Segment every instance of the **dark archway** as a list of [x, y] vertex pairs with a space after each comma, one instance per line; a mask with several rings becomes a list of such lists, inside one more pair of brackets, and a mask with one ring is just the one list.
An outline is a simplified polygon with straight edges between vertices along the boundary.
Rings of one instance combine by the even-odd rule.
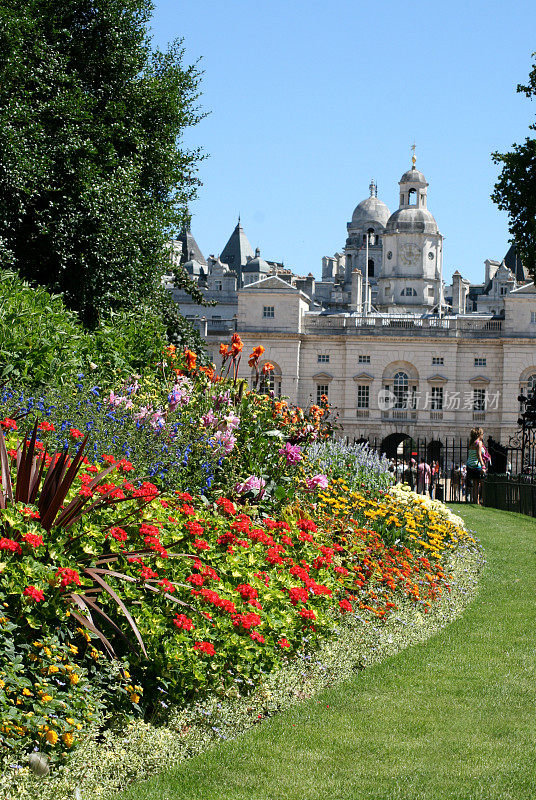
[[380, 448], [380, 453], [385, 454], [388, 459], [409, 460], [412, 456], [413, 441], [408, 434], [398, 433], [393, 433], [383, 439]]
[[443, 467], [443, 443], [438, 440], [431, 440], [427, 447], [427, 461], [430, 465], [432, 461], [437, 461]]

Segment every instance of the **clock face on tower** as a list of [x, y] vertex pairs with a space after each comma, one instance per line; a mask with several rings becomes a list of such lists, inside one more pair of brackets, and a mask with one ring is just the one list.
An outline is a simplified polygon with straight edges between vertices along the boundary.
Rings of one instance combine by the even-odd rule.
[[418, 262], [420, 258], [421, 254], [421, 250], [419, 246], [415, 244], [411, 243], [405, 243], [400, 248], [400, 261], [403, 265], [410, 266], [415, 266]]

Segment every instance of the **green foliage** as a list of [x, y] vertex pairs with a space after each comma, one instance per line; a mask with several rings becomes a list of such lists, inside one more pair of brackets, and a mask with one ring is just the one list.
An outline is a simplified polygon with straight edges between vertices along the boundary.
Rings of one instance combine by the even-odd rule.
[[[512, 144], [512, 150], [503, 154], [496, 152], [492, 154], [493, 162], [502, 165], [502, 170], [493, 191], [492, 198], [499, 208], [508, 212], [509, 218], [509, 230], [523, 264], [536, 281], [536, 138], [526, 137], [524, 144]], [[526, 95], [530, 99], [536, 98], [536, 64], [535, 62], [529, 75], [528, 85], [517, 85], [517, 91]], [[536, 123], [531, 123], [529, 130], [536, 131]]]
[[59, 382], [68, 379], [82, 369], [90, 348], [90, 340], [80, 325], [76, 314], [66, 310], [61, 298], [50, 294], [42, 288], [32, 289], [13, 272], [0, 270], [0, 380], [23, 381], [28, 385], [35, 386], [47, 383], [52, 379]]
[[92, 334], [83, 329], [76, 313], [66, 309], [61, 297], [50, 294], [41, 287], [32, 287], [11, 270], [0, 270], [0, 383], [7, 380], [12, 384], [23, 383], [27, 387], [33, 388], [52, 384], [56, 386], [72, 383], [78, 373], [92, 372], [95, 380], [107, 384], [120, 376], [141, 370], [157, 362], [167, 337], [164, 324], [159, 315], [149, 308], [133, 311], [125, 310], [105, 315]]
[[151, 0], [32, 0], [17, 4], [4, 0], [0, 4], [0, 123], [3, 133], [0, 145], [0, 266], [12, 265], [26, 278], [63, 293], [67, 306], [78, 311], [85, 325], [95, 326], [109, 310], [132, 309], [147, 305], [158, 311], [162, 301], [161, 277], [170, 267], [165, 242], [185, 219], [186, 204], [194, 195], [198, 181], [194, 175], [201, 153], [181, 146], [182, 133], [201, 118], [196, 106], [200, 74], [196, 66], [183, 66], [184, 51], [179, 40], [163, 52], [151, 50], [147, 27], [152, 9]]

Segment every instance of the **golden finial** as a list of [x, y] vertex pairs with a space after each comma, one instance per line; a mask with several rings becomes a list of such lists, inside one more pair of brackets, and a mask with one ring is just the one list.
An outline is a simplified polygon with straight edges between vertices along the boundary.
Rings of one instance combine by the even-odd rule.
[[415, 153], [416, 147], [415, 140], [413, 144], [411, 147], [411, 148], [413, 152], [412, 159], [412, 163], [414, 169], [415, 167], [416, 161], [416, 157]]

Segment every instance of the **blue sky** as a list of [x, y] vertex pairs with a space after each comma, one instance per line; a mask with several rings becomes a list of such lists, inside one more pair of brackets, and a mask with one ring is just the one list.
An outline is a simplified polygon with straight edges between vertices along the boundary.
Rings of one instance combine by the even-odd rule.
[[342, 249], [354, 206], [367, 196], [371, 176], [378, 182], [378, 196], [394, 211], [398, 206], [398, 179], [411, 164], [411, 143], [417, 143], [417, 165], [429, 180], [429, 206], [445, 238], [444, 273], [448, 283], [454, 268], [473, 281], [482, 281], [484, 259], [503, 257], [508, 247], [507, 217], [489, 199], [498, 171], [489, 153], [504, 150], [527, 137], [536, 106], [515, 90], [518, 82], [526, 82], [536, 45], [536, 3], [523, 0], [513, 4], [482, 0], [351, 2], [347, 1], [245, 0], [156, 0], [152, 28], [155, 44], [162, 46], [176, 37], [184, 37], [188, 62], [203, 58], [202, 107], [210, 115], [185, 135], [187, 145], [201, 146], [209, 157], [201, 164], [199, 197], [192, 207], [192, 230], [204, 255], [221, 253], [239, 214], [252, 247], [260, 246], [264, 258], [282, 261], [298, 273], [320, 275], [322, 257]]

